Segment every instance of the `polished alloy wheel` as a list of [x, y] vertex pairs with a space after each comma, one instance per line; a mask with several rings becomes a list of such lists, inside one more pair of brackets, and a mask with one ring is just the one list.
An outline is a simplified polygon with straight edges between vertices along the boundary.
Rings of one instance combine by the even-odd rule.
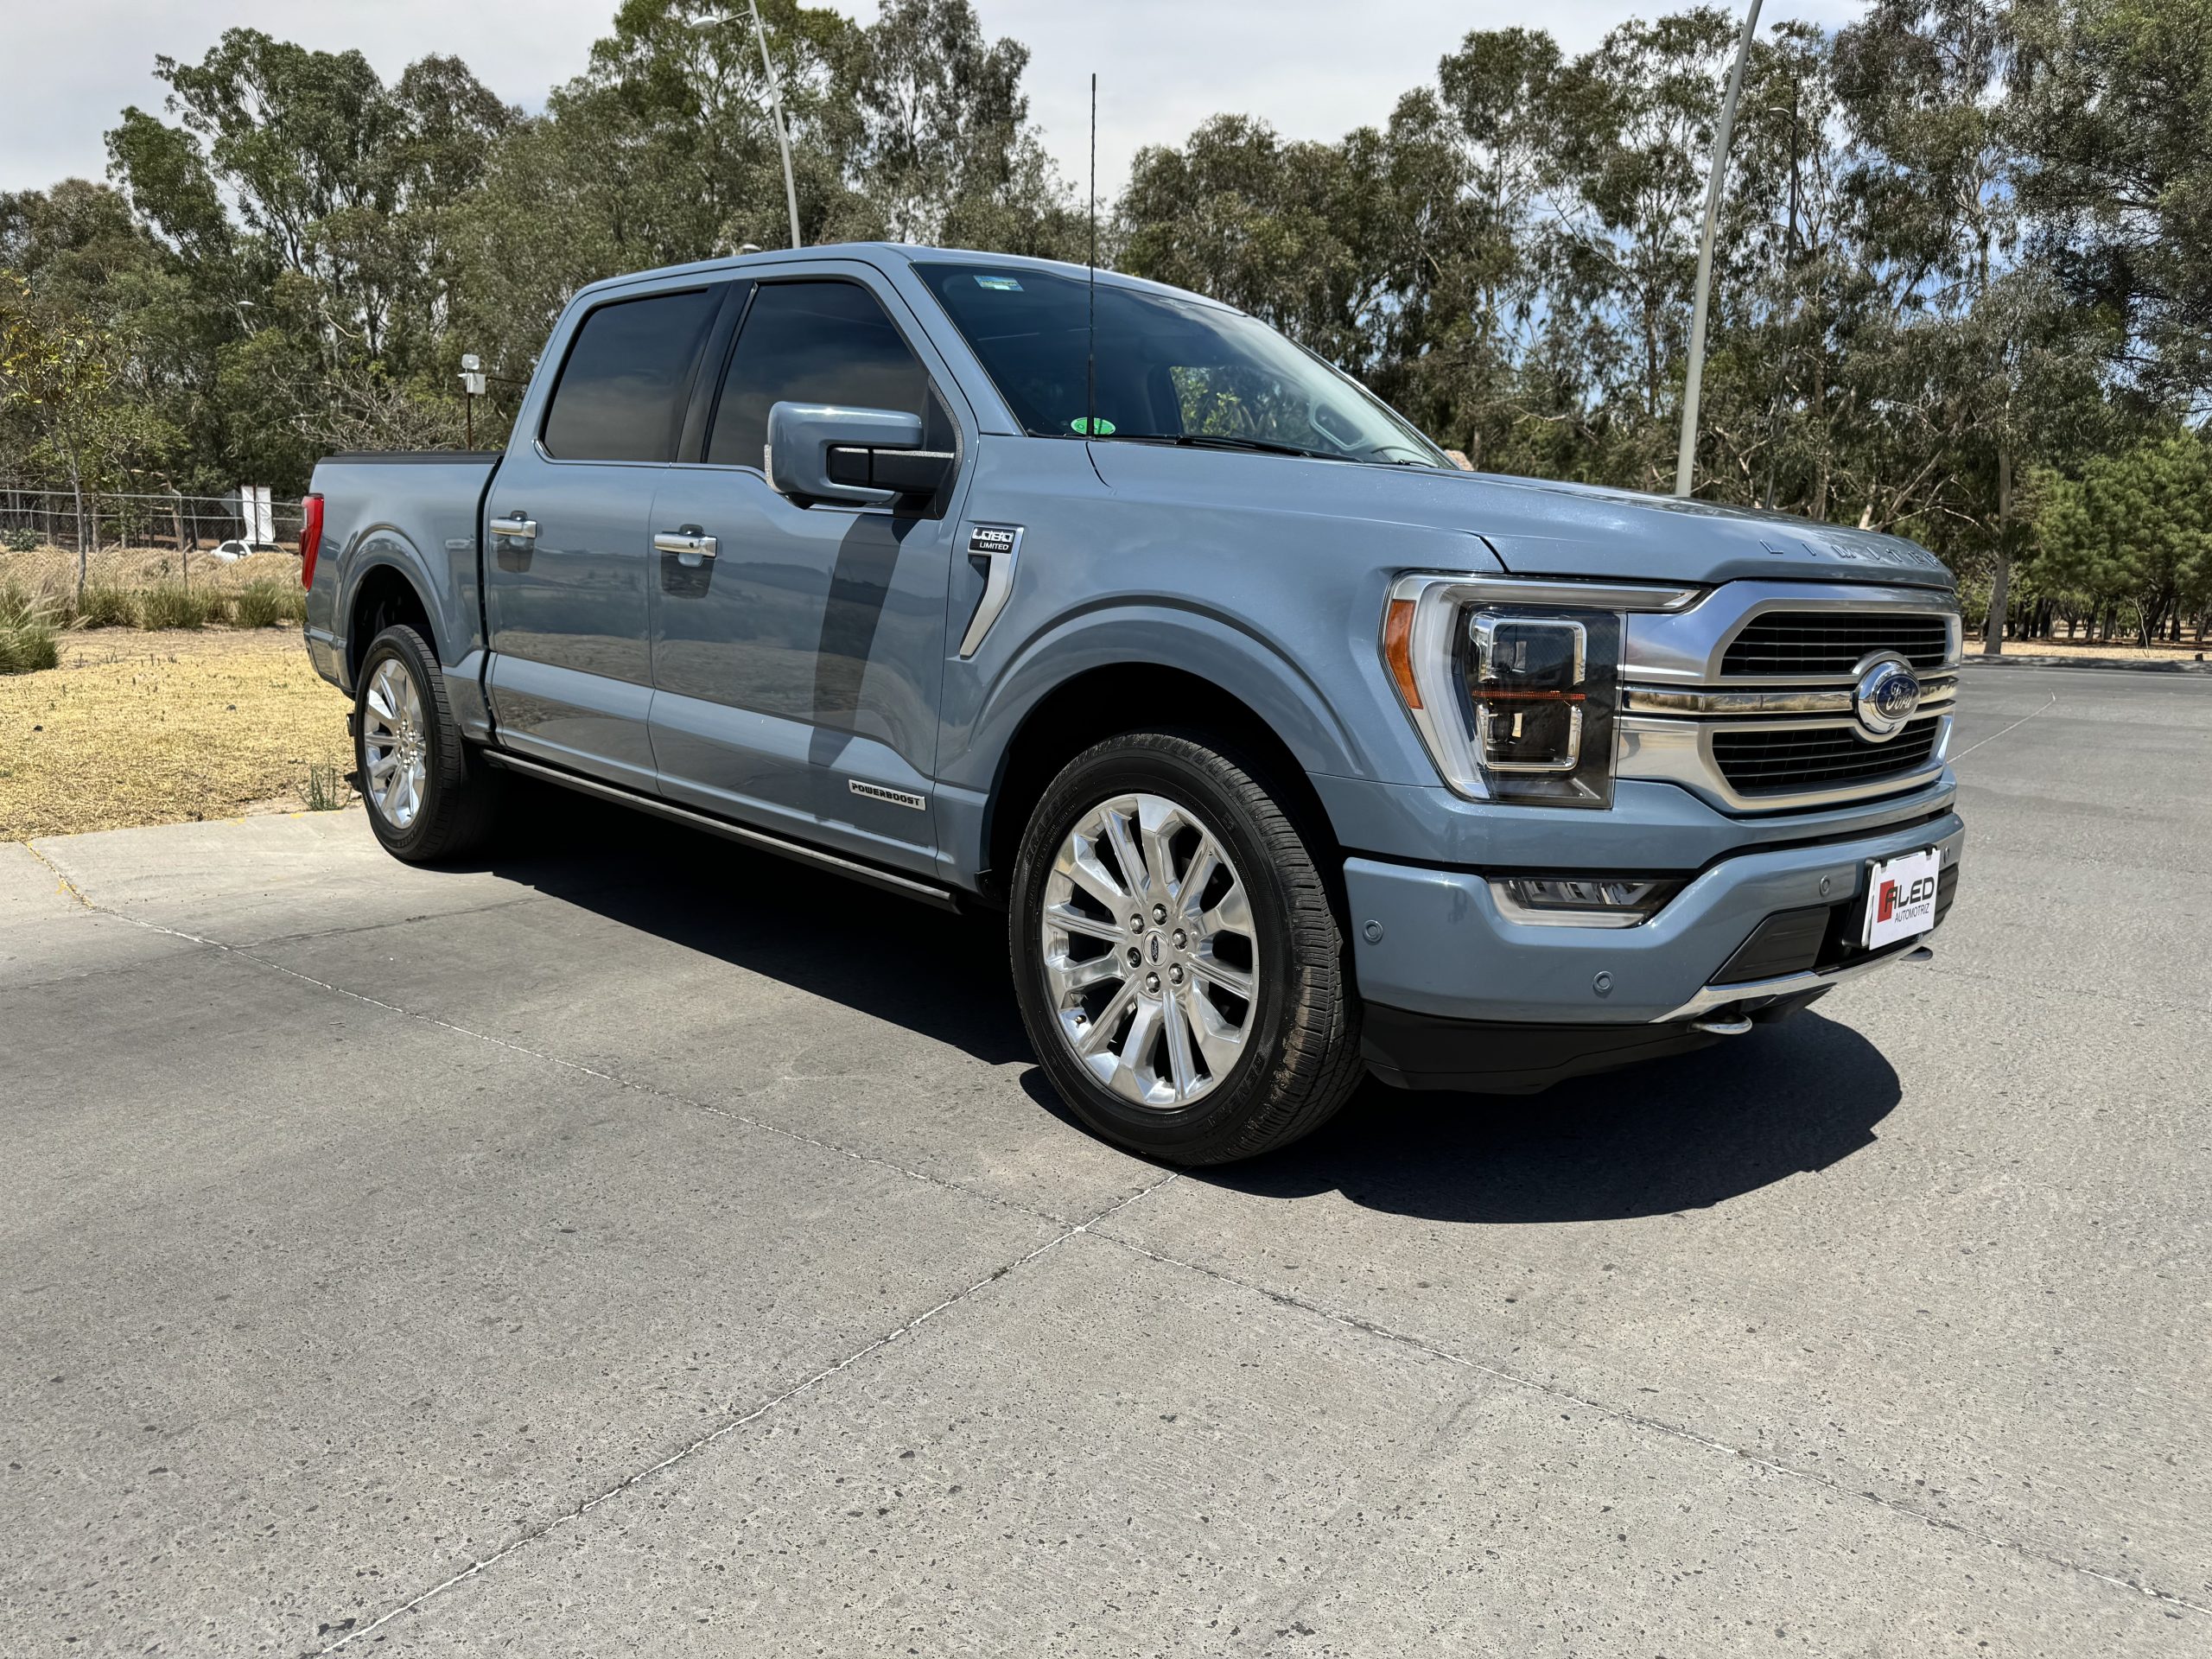
[[1172, 1111], [1204, 1097], [1230, 1073], [1252, 1031], [1260, 967], [1257, 934], [1243, 881], [1219, 838], [1189, 810], [1162, 796], [1135, 792], [1102, 801], [1082, 815], [1062, 844], [1045, 883], [1041, 922], [1043, 975], [1059, 1030], [1076, 1058], [1115, 1094], [1139, 1106]]
[[363, 744], [368, 793], [384, 820], [397, 830], [411, 827], [422, 808], [428, 772], [424, 710], [422, 696], [403, 662], [391, 657], [377, 666], [368, 685], [363, 709]]

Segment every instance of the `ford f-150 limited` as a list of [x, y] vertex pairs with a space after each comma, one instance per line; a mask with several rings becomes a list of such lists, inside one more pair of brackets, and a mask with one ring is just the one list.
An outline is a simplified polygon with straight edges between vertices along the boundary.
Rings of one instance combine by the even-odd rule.
[[359, 775], [373, 832], [402, 860], [449, 857], [491, 830], [503, 772], [553, 781], [941, 905], [1004, 907], [1017, 1001], [1044, 1071], [1084, 1122], [1122, 1144], [1171, 1162], [1219, 1162], [1278, 1146], [1324, 1122], [1368, 1071], [1402, 1086], [1510, 1090], [1719, 1039], [1798, 1009], [1841, 980], [1921, 950], [1952, 899], [1962, 835], [1947, 755], [1961, 640], [1953, 579], [1927, 551], [1894, 537], [1688, 500], [1469, 473], [1360, 385], [1252, 318], [1192, 294], [1076, 266], [906, 246], [847, 245], [723, 259], [604, 282], [574, 296], [542, 354], [503, 454], [332, 456], [315, 468], [303, 548], [310, 653], [353, 701]]

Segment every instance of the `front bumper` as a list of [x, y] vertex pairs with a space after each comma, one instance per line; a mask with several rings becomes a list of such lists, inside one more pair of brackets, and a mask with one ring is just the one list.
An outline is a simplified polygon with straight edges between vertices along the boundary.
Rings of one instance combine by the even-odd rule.
[[[1630, 928], [1541, 925], [1509, 919], [1494, 900], [1486, 871], [1427, 868], [1359, 856], [1344, 868], [1359, 991], [1370, 1007], [1370, 1058], [1383, 1074], [1439, 1071], [1437, 1021], [1487, 1029], [1502, 1058], [1511, 1046], [1500, 1028], [1535, 1027], [1532, 1066], [1498, 1065], [1497, 1071], [1555, 1070], [1576, 1046], [1632, 1059], [1672, 1035], [1694, 1046], [1700, 1022], [1796, 1008], [1842, 976], [1905, 954], [1905, 947], [1872, 956], [1857, 947], [1855, 929], [1872, 863], [1930, 846], [1941, 849], [1943, 876], [1938, 920], [1955, 890], [1964, 830], [1956, 812], [1947, 810], [1923, 821], [1818, 844], [1749, 851], [1718, 860], [1699, 872], [1654, 919]], [[1422, 1065], [1396, 1065], [1379, 1049], [1389, 1030], [1421, 1031]], [[1465, 1046], [1479, 1049], [1484, 1033], [1469, 1032]]]

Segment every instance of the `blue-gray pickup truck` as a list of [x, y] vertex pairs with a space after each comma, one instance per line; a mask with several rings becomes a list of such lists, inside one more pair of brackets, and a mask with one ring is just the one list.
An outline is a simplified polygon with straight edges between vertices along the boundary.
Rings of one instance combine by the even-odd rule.
[[1923, 950], [1953, 898], [1962, 834], [1947, 757], [1962, 635], [1952, 577], [1929, 552], [1894, 537], [1686, 500], [1470, 473], [1357, 383], [1248, 315], [1198, 296], [1103, 271], [1004, 257], [872, 244], [750, 255], [602, 282], [573, 298], [540, 359], [504, 453], [333, 455], [315, 469], [305, 555], [308, 645], [318, 670], [352, 696], [359, 780], [373, 832], [402, 860], [448, 858], [496, 830], [503, 773], [528, 774], [941, 905], [1005, 909], [1015, 995], [1041, 1065], [1071, 1109], [1100, 1135], [1165, 1161], [1215, 1163], [1274, 1148], [1325, 1122], [1369, 1071], [1400, 1086], [1511, 1091], [1723, 1039], [1797, 1010], [1840, 981]]

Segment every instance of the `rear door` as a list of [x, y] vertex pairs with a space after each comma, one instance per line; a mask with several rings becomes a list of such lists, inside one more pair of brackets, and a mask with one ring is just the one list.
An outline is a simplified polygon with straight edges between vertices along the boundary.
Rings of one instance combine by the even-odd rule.
[[648, 716], [652, 691], [648, 589], [654, 573], [649, 532], [654, 493], [679, 444], [694, 380], [728, 285], [699, 285], [608, 299], [588, 312], [576, 327], [531, 439], [504, 459], [486, 501], [486, 592], [491, 650], [490, 698], [503, 742], [522, 752], [643, 790], [656, 786]]
[[923, 416], [927, 448], [965, 448], [919, 338], [893, 320], [904, 307], [857, 267], [824, 264], [820, 274], [760, 281], [751, 296], [716, 389], [699, 458], [667, 469], [652, 514], [655, 532], [713, 537], [715, 556], [661, 552], [653, 583], [654, 747], [666, 796], [894, 863], [924, 864], [935, 843], [931, 802], [956, 501], [966, 479], [960, 475], [927, 512], [793, 503], [771, 488], [763, 470], [768, 410], [779, 400], [895, 410]]

